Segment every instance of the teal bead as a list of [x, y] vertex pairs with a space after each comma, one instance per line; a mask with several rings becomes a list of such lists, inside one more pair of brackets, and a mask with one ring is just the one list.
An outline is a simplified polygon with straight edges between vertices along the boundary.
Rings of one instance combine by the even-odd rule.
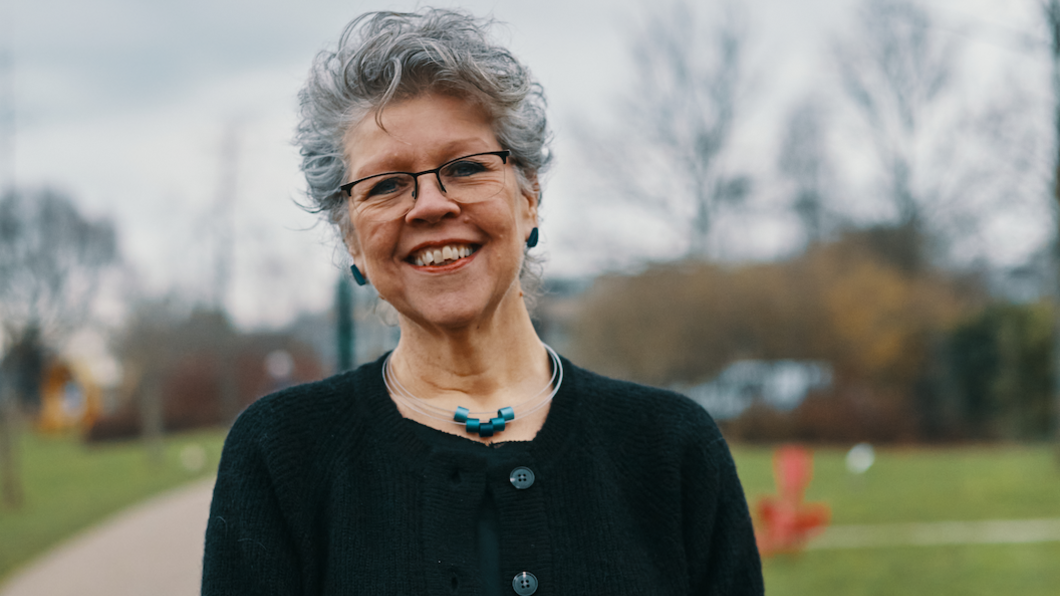
[[480, 436], [485, 437], [493, 436], [495, 428], [491, 422], [482, 422], [479, 427], [479, 432]]
[[498, 415], [506, 421], [510, 421], [514, 419], [514, 411], [512, 407], [505, 407], [498, 410]]
[[475, 418], [471, 418], [466, 421], [466, 431], [469, 433], [475, 433], [480, 431], [480, 423], [479, 419]]
[[502, 417], [496, 417], [490, 421], [494, 431], [499, 432], [505, 430], [505, 419]]
[[468, 419], [469, 410], [464, 407], [458, 407], [454, 414], [454, 420], [458, 422], [466, 422]]

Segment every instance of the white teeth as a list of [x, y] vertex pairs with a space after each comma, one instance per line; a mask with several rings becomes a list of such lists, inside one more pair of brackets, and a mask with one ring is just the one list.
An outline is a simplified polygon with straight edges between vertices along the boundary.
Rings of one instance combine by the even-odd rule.
[[417, 266], [438, 265], [468, 257], [474, 253], [473, 249], [467, 245], [451, 245], [446, 246], [441, 249], [427, 249], [412, 258], [412, 262]]

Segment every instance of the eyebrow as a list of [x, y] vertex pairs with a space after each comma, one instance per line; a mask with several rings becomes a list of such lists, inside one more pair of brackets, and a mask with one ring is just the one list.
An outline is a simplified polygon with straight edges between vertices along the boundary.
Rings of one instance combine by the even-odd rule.
[[[399, 160], [392, 160], [386, 156], [370, 160], [359, 168], [355, 175], [352, 169], [348, 175], [350, 181], [385, 173], [409, 171], [409, 162], [403, 162]], [[478, 149], [473, 149], [473, 143], [480, 141], [480, 137], [471, 137], [448, 142], [436, 152], [447, 156], [429, 167], [435, 167], [461, 156], [483, 151], [491, 151], [489, 147]], [[391, 164], [407, 163], [405, 166]]]

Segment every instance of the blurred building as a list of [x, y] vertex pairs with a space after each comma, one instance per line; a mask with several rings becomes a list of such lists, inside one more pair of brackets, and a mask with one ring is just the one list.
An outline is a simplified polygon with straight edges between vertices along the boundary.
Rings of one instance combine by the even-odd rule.
[[778, 360], [774, 361], [753, 360], [739, 360], [730, 364], [716, 377], [708, 382], [679, 390], [701, 404], [716, 420], [726, 420], [738, 417], [756, 403], [766, 405], [782, 412], [788, 412], [799, 406], [811, 392], [829, 389], [832, 384], [832, 369], [828, 363], [813, 361]]
[[106, 409], [90, 428], [89, 440], [117, 439], [136, 436], [153, 425], [163, 432], [230, 424], [242, 409], [262, 396], [289, 385], [321, 379], [327, 373], [315, 348], [288, 331], [264, 331], [244, 332], [234, 328], [223, 314], [212, 311], [195, 311], [188, 318], [163, 322], [157, 317], [147, 325], [131, 325], [119, 348], [122, 376], [114, 407]]

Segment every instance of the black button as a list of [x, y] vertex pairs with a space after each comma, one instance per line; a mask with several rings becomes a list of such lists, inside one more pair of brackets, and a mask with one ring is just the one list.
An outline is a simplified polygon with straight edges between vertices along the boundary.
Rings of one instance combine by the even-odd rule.
[[514, 577], [512, 583], [514, 591], [520, 596], [529, 596], [535, 593], [538, 587], [538, 580], [533, 574], [524, 571]]
[[533, 472], [528, 468], [520, 466], [513, 469], [510, 474], [510, 482], [515, 488], [520, 490], [528, 488], [534, 484], [535, 476]]

